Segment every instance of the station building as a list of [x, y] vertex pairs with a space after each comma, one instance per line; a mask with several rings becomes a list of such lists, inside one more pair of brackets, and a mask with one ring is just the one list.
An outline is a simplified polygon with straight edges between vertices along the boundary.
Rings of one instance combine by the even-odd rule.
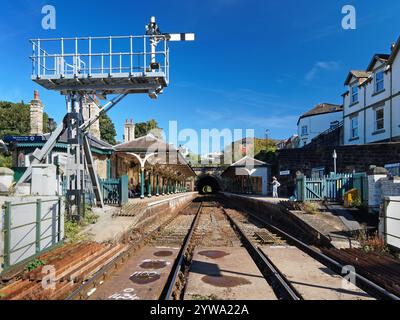
[[271, 165], [248, 156], [246, 156], [230, 166], [222, 173], [221, 177], [223, 178], [225, 191], [236, 193], [242, 193], [260, 195], [266, 196], [268, 193], [268, 183], [271, 179]]

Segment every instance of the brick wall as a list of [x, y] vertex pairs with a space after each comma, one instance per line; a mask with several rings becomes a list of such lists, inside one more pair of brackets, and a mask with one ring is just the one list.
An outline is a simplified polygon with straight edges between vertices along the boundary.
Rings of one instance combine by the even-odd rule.
[[400, 162], [400, 142], [395, 142], [391, 143], [386, 143], [351, 146], [309, 146], [299, 149], [295, 149], [279, 150], [275, 167], [276, 175], [279, 171], [290, 170], [291, 176], [281, 177], [280, 178], [282, 184], [281, 193], [290, 196], [296, 171], [300, 171], [309, 177], [312, 168], [321, 167], [325, 167], [325, 173], [333, 172], [334, 168], [332, 156], [333, 151], [335, 148], [338, 156], [337, 163], [337, 171], [343, 173], [349, 173], [354, 170], [357, 172], [366, 172], [371, 165], [382, 166], [391, 163], [396, 163]]

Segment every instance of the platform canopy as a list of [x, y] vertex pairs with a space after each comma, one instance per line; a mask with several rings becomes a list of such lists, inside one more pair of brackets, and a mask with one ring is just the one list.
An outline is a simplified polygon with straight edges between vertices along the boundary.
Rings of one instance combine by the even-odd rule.
[[135, 159], [139, 158], [143, 160], [146, 159], [146, 164], [168, 167], [179, 172], [186, 177], [196, 176], [196, 174], [183, 156], [172, 144], [169, 144], [163, 140], [158, 138], [151, 134], [135, 139], [129, 142], [123, 143], [115, 146], [114, 149], [117, 154], [121, 154], [122, 153]]

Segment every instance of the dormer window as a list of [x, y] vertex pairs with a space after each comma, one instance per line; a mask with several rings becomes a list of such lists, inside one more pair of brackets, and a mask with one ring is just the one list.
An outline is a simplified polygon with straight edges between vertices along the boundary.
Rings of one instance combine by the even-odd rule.
[[375, 74], [375, 93], [378, 93], [384, 91], [384, 71], [377, 71]]
[[351, 87], [351, 103], [354, 104], [358, 102], [358, 87], [359, 86], [355, 85]]

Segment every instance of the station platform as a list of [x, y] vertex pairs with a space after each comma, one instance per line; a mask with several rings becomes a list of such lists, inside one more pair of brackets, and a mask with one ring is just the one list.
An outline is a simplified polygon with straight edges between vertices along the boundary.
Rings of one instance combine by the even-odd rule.
[[[351, 226], [344, 221], [343, 217], [337, 214], [337, 211], [331, 210], [329, 206], [327, 207], [321, 207], [321, 211], [317, 214], [306, 214], [305, 212], [296, 210], [288, 210], [292, 216], [291, 220], [297, 221], [306, 227], [311, 232], [321, 234], [330, 240], [331, 244], [338, 248], [352, 248], [359, 247], [359, 243], [356, 238], [356, 233], [366, 227], [365, 226], [354, 222]], [[227, 193], [225, 193], [226, 196], [231, 197], [246, 199], [253, 201], [259, 201], [277, 205], [282, 201], [288, 201], [288, 198], [274, 198], [262, 196]], [[346, 210], [343, 207], [343, 212]]]
[[118, 212], [122, 209], [118, 207], [106, 206], [104, 209], [94, 208], [94, 213], [99, 216], [97, 223], [86, 227], [81, 233], [87, 236], [90, 240], [98, 242], [115, 242], [122, 237], [125, 233], [139, 224], [143, 218], [143, 214], [146, 210], [146, 208], [155, 207], [162, 204], [169, 203], [170, 206], [174, 206], [178, 203], [188, 201], [195, 196], [198, 192], [189, 192], [185, 193], [180, 193], [142, 199], [138, 198], [130, 199], [125, 206], [133, 209], [140, 208], [137, 213], [130, 216], [118, 216]]

